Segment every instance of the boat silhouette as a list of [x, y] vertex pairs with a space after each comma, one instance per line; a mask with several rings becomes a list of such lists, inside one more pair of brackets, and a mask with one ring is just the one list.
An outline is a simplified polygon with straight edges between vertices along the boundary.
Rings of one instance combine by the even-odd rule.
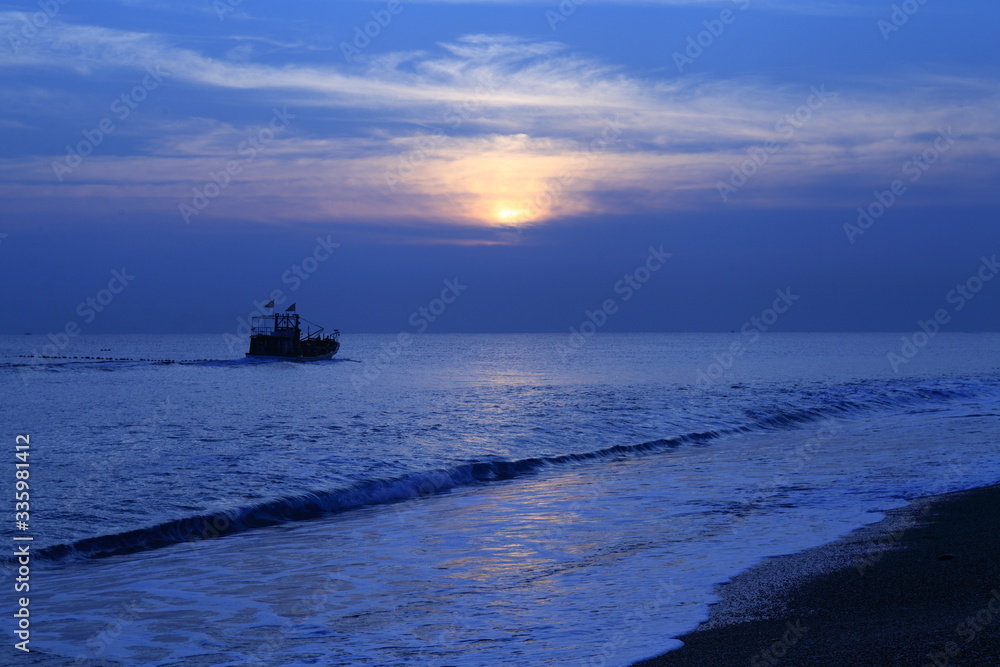
[[[245, 356], [257, 358], [274, 358], [301, 361], [326, 360], [332, 358], [339, 349], [339, 330], [335, 330], [330, 334], [324, 334], [324, 328], [303, 318], [295, 312], [295, 304], [292, 304], [284, 313], [273, 312], [269, 314], [252, 318], [252, 324], [249, 349]], [[303, 322], [310, 326], [304, 332], [302, 326]], [[273, 300], [266, 306], [273, 310]]]

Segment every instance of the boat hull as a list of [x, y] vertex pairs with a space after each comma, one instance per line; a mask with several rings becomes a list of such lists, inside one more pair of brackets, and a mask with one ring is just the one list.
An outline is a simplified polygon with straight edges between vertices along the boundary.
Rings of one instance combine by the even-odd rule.
[[315, 361], [331, 359], [339, 350], [339, 331], [334, 330], [332, 334], [322, 335], [323, 327], [315, 331], [307, 330], [304, 336], [300, 325], [301, 319], [299, 314], [287, 312], [283, 314], [277, 313], [267, 316], [255, 317], [249, 341], [249, 349], [245, 357], [264, 359], [299, 361]]
[[245, 356], [249, 358], [277, 360], [298, 361], [313, 361], [330, 360], [339, 350], [339, 343], [336, 343], [332, 346], [325, 346], [321, 349], [300, 350], [298, 354], [276, 354], [271, 351], [267, 351], [247, 352]]
[[267, 360], [273, 360], [296, 361], [302, 362], [328, 360], [332, 359], [336, 353], [335, 351], [318, 356], [303, 357], [279, 355], [267, 355], [246, 353], [245, 356], [249, 358]]

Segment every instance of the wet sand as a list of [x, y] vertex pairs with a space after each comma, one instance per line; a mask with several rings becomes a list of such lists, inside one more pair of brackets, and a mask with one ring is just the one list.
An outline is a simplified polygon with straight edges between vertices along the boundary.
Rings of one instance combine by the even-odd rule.
[[788, 556], [766, 560], [717, 590], [722, 600], [712, 607], [709, 621], [682, 638], [685, 647], [640, 663], [636, 667], [820, 665], [1000, 665], [1000, 485], [915, 500], [910, 506], [889, 512], [886, 520], [856, 531], [838, 542]]

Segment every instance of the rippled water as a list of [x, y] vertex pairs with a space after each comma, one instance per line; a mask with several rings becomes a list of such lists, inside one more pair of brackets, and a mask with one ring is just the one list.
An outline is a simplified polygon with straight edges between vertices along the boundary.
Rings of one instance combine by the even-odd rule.
[[216, 336], [80, 337], [63, 356], [170, 360], [176, 363], [29, 359], [36, 337], [0, 338], [0, 375], [13, 390], [5, 408], [13, 430], [32, 434], [33, 533], [37, 574], [32, 590], [38, 659], [91, 658], [98, 664], [623, 665], [674, 647], [676, 637], [705, 618], [713, 586], [762, 558], [830, 541], [912, 497], [999, 481], [1000, 335], [940, 335], [897, 375], [885, 359], [900, 343], [893, 335], [776, 335], [764, 337], [730, 364], [725, 353], [736, 336], [600, 335], [567, 357], [564, 335], [422, 335], [404, 349], [391, 348], [392, 336], [345, 336], [339, 360], [306, 364], [248, 362], [234, 357]]

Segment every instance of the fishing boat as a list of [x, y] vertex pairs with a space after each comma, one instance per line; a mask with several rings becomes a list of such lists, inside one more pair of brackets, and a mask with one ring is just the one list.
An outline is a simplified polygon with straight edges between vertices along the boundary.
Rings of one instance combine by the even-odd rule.
[[[252, 323], [249, 350], [246, 357], [283, 359], [299, 361], [327, 360], [332, 358], [340, 348], [338, 329], [329, 334], [324, 334], [324, 328], [306, 320], [295, 312], [296, 304], [293, 304], [281, 314], [277, 312], [252, 318]], [[274, 306], [272, 301], [265, 306], [273, 310]], [[302, 327], [305, 322], [306, 330]]]

